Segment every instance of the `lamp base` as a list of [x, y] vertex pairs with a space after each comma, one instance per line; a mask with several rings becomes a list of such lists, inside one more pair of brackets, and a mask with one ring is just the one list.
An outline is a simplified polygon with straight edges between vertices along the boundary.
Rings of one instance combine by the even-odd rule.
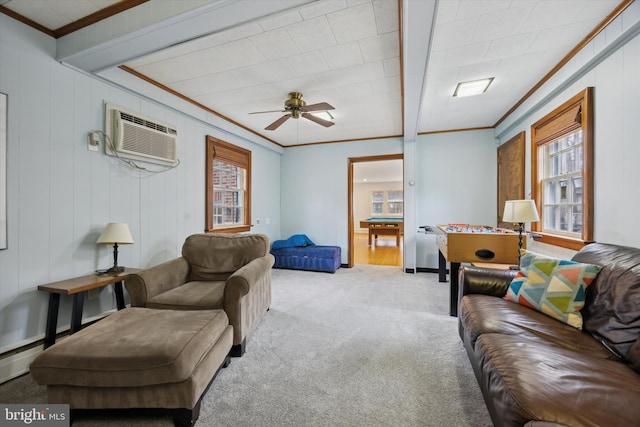
[[126, 267], [118, 266], [114, 266], [105, 271], [107, 273], [119, 273], [124, 272], [125, 268]]

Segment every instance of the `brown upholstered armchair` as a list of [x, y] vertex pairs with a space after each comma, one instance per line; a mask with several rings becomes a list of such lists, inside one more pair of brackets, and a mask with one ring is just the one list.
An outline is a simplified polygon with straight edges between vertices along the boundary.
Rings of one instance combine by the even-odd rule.
[[235, 332], [231, 356], [240, 356], [244, 353], [247, 341], [269, 308], [271, 301], [271, 268], [274, 263], [274, 258], [269, 252], [269, 238], [261, 234], [195, 234], [188, 237], [182, 247], [182, 257], [158, 265], [129, 276], [125, 281], [125, 286], [131, 297], [131, 306], [159, 309], [189, 310], [210, 309], [224, 309]]

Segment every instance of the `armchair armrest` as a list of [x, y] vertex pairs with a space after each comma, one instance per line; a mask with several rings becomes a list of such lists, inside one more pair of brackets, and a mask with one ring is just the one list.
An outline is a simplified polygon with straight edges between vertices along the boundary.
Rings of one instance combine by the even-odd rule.
[[185, 258], [180, 257], [155, 266], [129, 276], [125, 280], [125, 286], [131, 298], [131, 306], [144, 307], [149, 300], [158, 295], [172, 289], [182, 285], [187, 282], [190, 269], [189, 265]]
[[236, 271], [227, 279], [225, 287], [225, 306], [228, 301], [238, 300], [249, 293], [253, 285], [259, 281], [260, 277], [269, 272], [274, 263], [275, 258], [269, 253], [264, 256], [254, 259]]
[[248, 338], [253, 332], [271, 304], [271, 269], [276, 259], [269, 252], [265, 256], [254, 259], [233, 273], [226, 281], [224, 292], [224, 309], [228, 316], [230, 324], [233, 325], [234, 343], [232, 355], [242, 355]]
[[511, 282], [517, 273], [517, 270], [506, 270], [494, 269], [470, 266], [465, 265], [460, 268], [459, 276], [460, 290], [460, 298], [465, 295], [470, 294], [482, 294], [499, 297], [504, 297]]

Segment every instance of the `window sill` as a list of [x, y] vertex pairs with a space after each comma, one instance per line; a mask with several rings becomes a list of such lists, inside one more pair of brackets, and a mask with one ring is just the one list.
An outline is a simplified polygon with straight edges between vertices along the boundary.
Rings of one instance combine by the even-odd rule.
[[206, 233], [235, 233], [246, 232], [250, 231], [251, 227], [250, 225], [242, 225], [240, 226], [236, 226], [220, 228], [216, 228], [205, 230]]
[[569, 249], [578, 251], [588, 244], [593, 242], [591, 241], [585, 241], [581, 239], [577, 239], [561, 236], [543, 233], [537, 231], [533, 231], [541, 237], [534, 237], [534, 241], [538, 242], [561, 247]]

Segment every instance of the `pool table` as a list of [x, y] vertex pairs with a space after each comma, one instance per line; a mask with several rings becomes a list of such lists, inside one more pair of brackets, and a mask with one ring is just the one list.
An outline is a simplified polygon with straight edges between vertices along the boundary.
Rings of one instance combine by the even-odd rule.
[[400, 246], [400, 237], [403, 232], [403, 218], [397, 217], [373, 217], [360, 221], [360, 228], [368, 228], [368, 243], [370, 247], [372, 244], [372, 235], [377, 239], [378, 235], [396, 235], [396, 246]]

